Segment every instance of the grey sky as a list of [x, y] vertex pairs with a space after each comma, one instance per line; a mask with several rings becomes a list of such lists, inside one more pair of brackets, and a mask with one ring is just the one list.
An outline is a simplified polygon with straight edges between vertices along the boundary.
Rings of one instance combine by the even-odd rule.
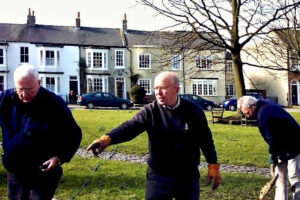
[[157, 17], [155, 12], [149, 8], [136, 4], [135, 0], [0, 0], [0, 23], [15, 23], [19, 24], [26, 23], [26, 19], [28, 12], [29, 7], [30, 9], [35, 11], [36, 20], [36, 24], [61, 25], [74, 26], [78, 10], [81, 14], [81, 26], [117, 28], [121, 28], [121, 22], [125, 13], [127, 14], [128, 26], [129, 29], [147, 30], [156, 30], [165, 26], [167, 26], [168, 20], [162, 17]]

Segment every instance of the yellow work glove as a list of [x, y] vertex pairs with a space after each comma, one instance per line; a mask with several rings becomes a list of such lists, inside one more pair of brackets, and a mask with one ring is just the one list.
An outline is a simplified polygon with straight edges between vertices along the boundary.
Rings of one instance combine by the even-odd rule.
[[218, 186], [222, 179], [219, 169], [220, 169], [220, 165], [218, 164], [209, 164], [208, 166], [207, 183], [206, 185], [209, 185], [210, 184], [212, 179], [214, 179], [214, 183], [212, 189], [214, 190], [218, 188]]
[[103, 150], [107, 148], [110, 144], [111, 142], [111, 138], [107, 135], [103, 135], [102, 137], [96, 140], [94, 140], [92, 144], [91, 143], [87, 149], [87, 151], [91, 151], [94, 156], [97, 156], [102, 153]]

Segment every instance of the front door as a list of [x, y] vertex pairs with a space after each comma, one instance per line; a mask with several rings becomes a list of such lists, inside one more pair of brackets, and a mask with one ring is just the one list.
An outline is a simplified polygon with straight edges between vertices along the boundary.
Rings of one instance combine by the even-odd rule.
[[72, 103], [76, 103], [78, 92], [78, 84], [77, 77], [75, 76], [71, 76], [69, 82], [69, 87], [70, 91], [69, 92], [69, 102]]
[[125, 80], [124, 79], [126, 78], [116, 78], [116, 85], [115, 83], [116, 87], [116, 96], [120, 98], [125, 98], [124, 89], [125, 84]]
[[298, 105], [298, 86], [296, 85], [291, 85], [291, 89], [292, 99], [292, 105]]

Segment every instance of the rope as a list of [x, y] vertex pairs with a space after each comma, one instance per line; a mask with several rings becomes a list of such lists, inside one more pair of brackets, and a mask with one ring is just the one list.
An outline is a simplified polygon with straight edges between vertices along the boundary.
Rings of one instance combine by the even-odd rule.
[[[93, 177], [93, 175], [100, 167], [100, 165], [102, 161], [101, 159], [100, 162], [99, 160], [92, 172], [86, 179], [80, 188], [70, 199], [71, 200], [75, 199], [76, 197], [80, 195], [80, 194], [87, 185], [89, 184]], [[117, 153], [118, 149], [118, 146], [117, 146], [113, 153], [110, 155], [109, 160], [111, 160], [113, 156]]]

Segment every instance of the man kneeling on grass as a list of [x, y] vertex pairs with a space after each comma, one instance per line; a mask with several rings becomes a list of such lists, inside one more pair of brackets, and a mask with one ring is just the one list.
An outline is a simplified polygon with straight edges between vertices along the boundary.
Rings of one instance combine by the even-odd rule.
[[155, 88], [154, 86], [156, 100], [142, 108], [131, 120], [127, 121], [109, 133], [94, 141], [87, 149], [95, 155], [100, 154], [107, 146], [131, 140], [147, 129], [149, 141], [149, 153], [147, 175], [145, 200], [152, 200], [157, 199], [170, 200], [174, 198], [177, 200], [199, 200], [199, 175], [198, 166], [200, 162], [200, 148], [209, 164], [208, 171], [207, 180], [209, 184], [213, 178], [214, 180], [213, 190], [217, 188], [221, 180], [214, 143], [211, 132], [208, 126], [205, 114], [199, 106], [192, 102], [178, 97], [179, 87], [179, 79], [174, 73], [168, 72], [161, 72], [155, 79]]

